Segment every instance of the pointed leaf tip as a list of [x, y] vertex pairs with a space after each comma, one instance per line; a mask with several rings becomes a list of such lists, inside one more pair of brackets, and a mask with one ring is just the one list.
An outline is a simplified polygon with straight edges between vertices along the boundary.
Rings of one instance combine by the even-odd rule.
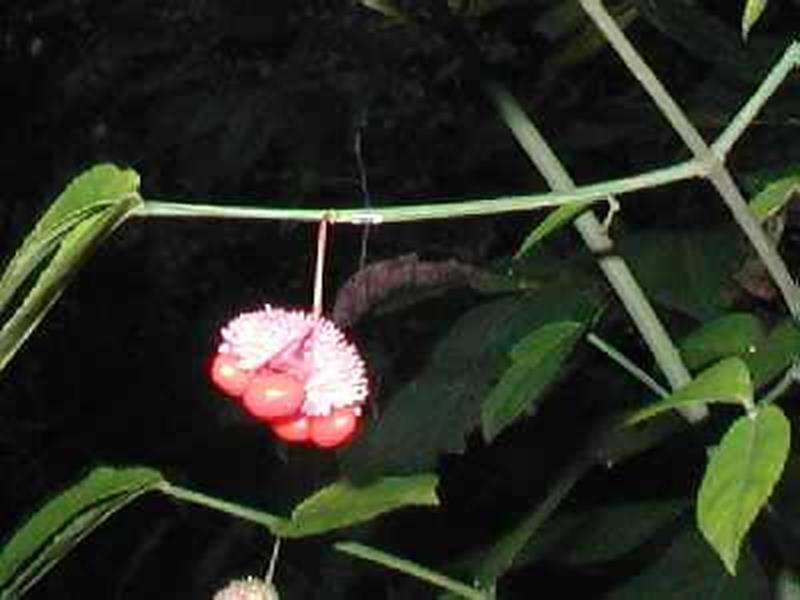
[[779, 480], [788, 456], [790, 444], [790, 425], [782, 410], [773, 404], [760, 409], [753, 415], [743, 416], [736, 420], [714, 451], [708, 465], [699, 491], [696, 514], [699, 527], [704, 536], [720, 557], [728, 571], [734, 576], [743, 540], [758, 514], [769, 498], [775, 485]]

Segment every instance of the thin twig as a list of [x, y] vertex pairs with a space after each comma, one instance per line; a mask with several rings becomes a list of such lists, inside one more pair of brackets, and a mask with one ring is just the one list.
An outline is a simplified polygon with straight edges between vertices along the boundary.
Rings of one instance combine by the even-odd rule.
[[647, 373], [622, 353], [600, 337], [593, 333], [589, 333], [586, 338], [588, 342], [594, 346], [623, 368], [636, 379], [660, 397], [665, 398], [669, 396], [669, 392]]
[[712, 145], [714, 151], [723, 162], [730, 150], [749, 125], [754, 122], [755, 118], [765, 103], [775, 92], [790, 72], [800, 64], [800, 42], [794, 42], [787, 49], [781, 58], [761, 84], [755, 94], [748, 100], [740, 111], [735, 116], [726, 129]]
[[328, 220], [324, 218], [320, 222], [318, 227], [317, 246], [314, 285], [313, 314], [315, 318], [321, 317], [323, 311], [324, 277], [325, 260], [327, 248], [327, 240]]

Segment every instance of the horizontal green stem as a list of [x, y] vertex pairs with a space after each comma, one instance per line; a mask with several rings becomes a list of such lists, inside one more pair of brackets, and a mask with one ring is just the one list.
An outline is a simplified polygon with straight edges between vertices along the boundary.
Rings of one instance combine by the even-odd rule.
[[469, 600], [487, 600], [487, 595], [483, 592], [458, 581], [438, 572], [413, 562], [355, 542], [340, 542], [333, 545], [337, 550], [381, 565], [394, 570], [404, 573], [442, 588]]
[[159, 217], [233, 219], [286, 220], [316, 222], [325, 219], [331, 222], [357, 224], [379, 224], [493, 215], [554, 207], [578, 202], [589, 203], [603, 200], [612, 194], [617, 195], [667, 184], [701, 175], [701, 170], [695, 161], [688, 161], [673, 166], [610, 181], [578, 187], [570, 191], [513, 196], [503, 196], [494, 198], [455, 202], [437, 202], [415, 205], [341, 209], [330, 208], [320, 209], [303, 209], [239, 206], [146, 200], [143, 206], [134, 212], [133, 216], [152, 218]]
[[222, 500], [202, 493], [177, 486], [166, 482], [158, 487], [162, 493], [183, 501], [204, 506], [211, 509], [229, 514], [266, 527], [274, 534], [285, 524], [285, 519], [271, 514], [245, 507], [235, 503]]

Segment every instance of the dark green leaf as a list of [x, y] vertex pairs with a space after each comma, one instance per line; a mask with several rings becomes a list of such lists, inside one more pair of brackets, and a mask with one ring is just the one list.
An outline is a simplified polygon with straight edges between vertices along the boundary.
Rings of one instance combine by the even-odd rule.
[[727, 357], [738, 355], [745, 357], [756, 350], [756, 346], [763, 341], [765, 334], [764, 328], [760, 320], [751, 314], [741, 313], [735, 313], [726, 315], [715, 320], [704, 324], [680, 342], [681, 354], [688, 368], [693, 369], [701, 368]]
[[777, 406], [771, 405], [759, 409], [755, 414], [739, 417], [713, 452], [698, 495], [697, 512], [698, 525], [704, 536], [719, 555], [728, 571], [734, 575], [741, 546], [745, 536], [759, 512], [770, 496], [775, 485], [780, 478], [788, 455], [791, 435], [789, 422]]
[[320, 534], [332, 530], [349, 526], [369, 520], [381, 514], [406, 506], [438, 506], [438, 500], [435, 490], [439, 479], [431, 473], [407, 477], [388, 477], [363, 485], [358, 485], [346, 480], [335, 483], [324, 488], [305, 500], [296, 507], [285, 529], [279, 528], [276, 533], [284, 537], [301, 537]]
[[483, 402], [481, 419], [484, 438], [490, 442], [506, 427], [523, 414], [530, 411], [546, 389], [557, 377], [562, 370], [562, 365], [569, 355], [582, 334], [584, 327], [582, 323], [568, 321], [552, 323], [543, 326], [527, 336], [513, 347], [510, 353], [513, 363]]
[[769, 582], [752, 553], [746, 550], [742, 567], [737, 577], [731, 577], [723, 568], [695, 527], [686, 527], [659, 558], [648, 565], [640, 572], [604, 597], [608, 600], [664, 600], [687, 599], [730, 600], [751, 600], [769, 597]]
[[17, 530], [0, 551], [0, 597], [19, 597], [60, 560], [81, 540], [115, 512], [146, 491], [154, 489], [164, 480], [156, 470], [142, 468], [116, 469], [105, 467], [92, 471], [87, 477], [50, 501]]
[[786, 568], [783, 568], [776, 579], [774, 598], [781, 600], [800, 600], [800, 578], [797, 573]]
[[752, 376], [753, 382], [756, 389], [768, 383], [782, 373], [800, 357], [800, 328], [792, 318], [787, 318], [772, 329], [766, 338], [755, 345], [755, 351], [744, 355]]
[[115, 204], [125, 197], [137, 194], [140, 182], [140, 176], [132, 169], [122, 169], [112, 164], [100, 164], [74, 178], [40, 219], [31, 234], [35, 236], [58, 226], [70, 218], [77, 212], [93, 207], [101, 207]]
[[138, 196], [128, 196], [102, 210], [93, 213], [76, 225], [62, 240], [55, 255], [39, 275], [35, 283], [11, 318], [0, 328], [0, 372], [4, 368], [60, 296], [78, 269], [107, 236], [117, 227], [140, 202]]
[[516, 557], [513, 565], [517, 568], [528, 565], [544, 558], [548, 561], [568, 565], [583, 565], [618, 560], [651, 539], [688, 509], [688, 502], [683, 500], [649, 501], [608, 506], [581, 512], [561, 515], [547, 522], [534, 536]]
[[620, 242], [621, 253], [628, 261], [634, 273], [649, 297], [667, 307], [680, 311], [701, 321], [705, 321], [723, 316], [731, 301], [730, 291], [734, 286], [733, 273], [739, 265], [742, 254], [739, 235], [733, 228], [718, 228], [686, 231], [670, 230], [649, 231], [641, 234], [628, 236]]
[[664, 399], [636, 411], [626, 419], [626, 424], [631, 425], [652, 417], [665, 411], [689, 404], [700, 403], [739, 403], [746, 407], [752, 406], [753, 400], [753, 388], [749, 371], [745, 362], [738, 358], [733, 357], [723, 360], [702, 372], [688, 384]]
[[138, 198], [139, 177], [133, 170], [124, 170], [110, 164], [96, 166], [76, 177], [58, 197], [39, 220], [8, 264], [0, 280], [0, 314], [4, 310], [18, 288], [40, 264], [43, 260], [53, 252], [64, 237], [74, 226], [94, 213], [129, 198]]
[[463, 451], [466, 434], [479, 424], [481, 403], [507, 364], [507, 354], [513, 345], [532, 330], [554, 320], [589, 320], [602, 299], [596, 291], [567, 286], [551, 286], [531, 297], [510, 297], [488, 302], [466, 313], [436, 346], [425, 368], [415, 379], [385, 400], [387, 406], [379, 419], [342, 455], [344, 468], [356, 479], [392, 474], [407, 474], [434, 468], [441, 453]]

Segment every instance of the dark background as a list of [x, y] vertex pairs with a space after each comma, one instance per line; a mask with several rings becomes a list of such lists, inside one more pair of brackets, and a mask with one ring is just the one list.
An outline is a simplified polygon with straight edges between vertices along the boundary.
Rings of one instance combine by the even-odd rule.
[[[133, 166], [142, 176], [144, 198], [297, 207], [359, 206], [364, 203], [353, 142], [359, 131], [372, 201], [383, 204], [521, 193], [545, 187], [480, 94], [458, 50], [430, 31], [387, 24], [379, 15], [348, 2], [218, 1], [64, 1], [9, 3], [0, 10], [0, 178], [0, 251], [8, 256], [43, 210], [73, 176], [98, 161]], [[287, 512], [295, 501], [335, 477], [335, 457], [317, 452], [284, 448], [210, 388], [205, 372], [222, 322], [262, 302], [298, 306], [310, 303], [315, 232], [310, 226], [284, 223], [130, 220], [107, 241], [0, 378], [0, 536], [53, 493], [96, 464], [146, 464], [161, 469], [172, 480], [273, 512]], [[640, 172], [685, 157], [685, 151], [611, 52], [601, 49], [569, 64], [562, 55], [569, 40], [546, 31], [538, 18], [556, 2], [509, 2], [484, 16], [461, 20], [494, 74], [509, 84], [580, 183]], [[116, 517], [33, 590], [31, 598], [202, 598], [230, 576], [261, 571], [272, 543], [264, 533], [226, 517], [151, 497]], [[798, 4], [773, 0], [747, 46], [739, 38], [740, 3], [684, 3], [645, 2], [628, 32], [709, 140], [719, 132], [798, 29]], [[379, 227], [370, 234], [370, 260], [414, 252], [431, 259], [454, 258], [484, 266], [514, 251], [534, 221], [527, 215]], [[415, 371], [424, 349], [464, 308], [478, 301], [469, 291], [460, 291], [399, 314], [365, 320], [353, 332], [385, 390]], [[429, 589], [326, 552], [318, 539], [288, 545], [278, 579], [287, 598], [428, 597]], [[783, 86], [731, 157], [731, 168], [739, 175], [783, 166], [798, 156], [797, 77]], [[441, 557], [472, 535], [468, 510], [434, 522], [413, 510], [385, 519], [397, 547], [420, 559]], [[626, 206], [625, 218], [632, 225], [724, 218], [716, 200], [701, 201], [697, 189], [677, 185]], [[519, 448], [510, 441], [443, 462], [448, 505], [466, 502], [499, 456], [506, 462]], [[358, 267], [359, 229], [335, 226], [328, 282], [329, 296]], [[537, 480], [506, 483], [526, 503]], [[425, 15], [428, 2], [405, 4]]]

